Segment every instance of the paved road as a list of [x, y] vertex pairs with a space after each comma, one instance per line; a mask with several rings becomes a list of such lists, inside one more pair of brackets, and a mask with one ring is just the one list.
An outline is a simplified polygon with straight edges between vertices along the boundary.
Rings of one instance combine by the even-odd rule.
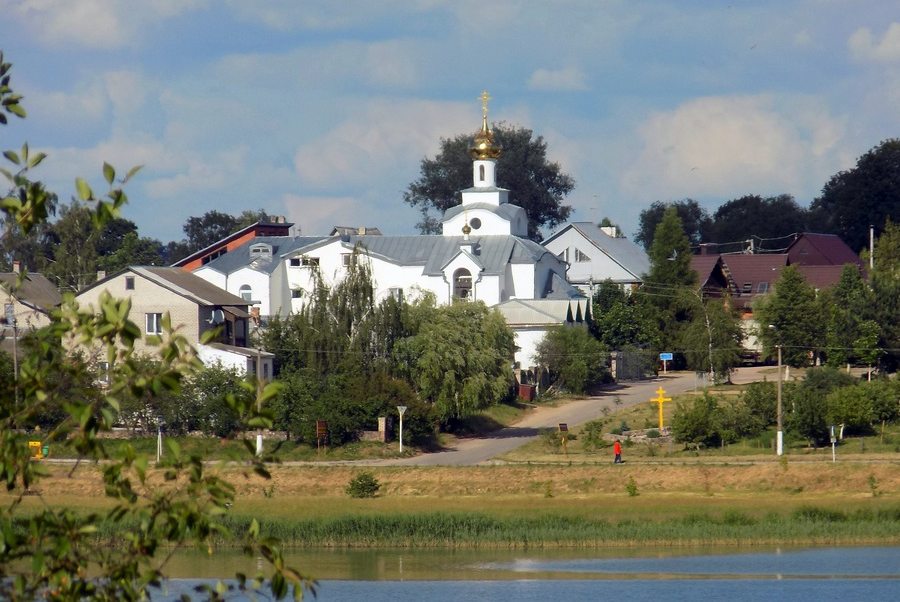
[[696, 384], [695, 376], [692, 372], [673, 374], [656, 379], [618, 385], [600, 395], [568, 403], [558, 407], [540, 407], [529, 413], [516, 425], [502, 429], [484, 438], [463, 439], [458, 441], [455, 448], [439, 452], [421, 455], [410, 458], [373, 461], [373, 465], [459, 466], [480, 464], [525, 444], [538, 436], [543, 428], [556, 428], [560, 422], [575, 426], [600, 417], [604, 407], [615, 409], [617, 397], [623, 407], [649, 402], [661, 385], [668, 395], [680, 393], [694, 388]]

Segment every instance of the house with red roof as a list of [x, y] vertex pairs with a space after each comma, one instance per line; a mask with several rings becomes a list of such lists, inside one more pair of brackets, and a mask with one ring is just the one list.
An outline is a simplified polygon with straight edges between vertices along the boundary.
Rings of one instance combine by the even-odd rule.
[[800, 233], [782, 253], [757, 253], [725, 254], [705, 253], [711, 246], [701, 245], [701, 254], [693, 256], [691, 264], [696, 273], [704, 296], [728, 296], [733, 306], [741, 312], [744, 347], [747, 352], [758, 356], [762, 351], [762, 346], [755, 335], [759, 327], [753, 316], [753, 303], [756, 299], [773, 291], [783, 269], [789, 265], [796, 266], [807, 282], [817, 290], [824, 290], [837, 284], [845, 265], [854, 265], [863, 272], [864, 266], [859, 257], [837, 235], [810, 233]]

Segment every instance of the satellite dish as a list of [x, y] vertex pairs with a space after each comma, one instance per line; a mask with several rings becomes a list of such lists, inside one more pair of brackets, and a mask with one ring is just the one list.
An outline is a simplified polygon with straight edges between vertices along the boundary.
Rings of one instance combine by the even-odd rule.
[[209, 322], [215, 325], [220, 324], [224, 322], [224, 312], [220, 309], [215, 309], [211, 311], [211, 316]]

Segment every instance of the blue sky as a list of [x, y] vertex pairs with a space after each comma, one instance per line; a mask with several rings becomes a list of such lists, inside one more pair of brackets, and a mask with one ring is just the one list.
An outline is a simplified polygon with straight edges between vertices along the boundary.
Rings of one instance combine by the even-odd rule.
[[24, 96], [29, 118], [0, 130], [0, 148], [18, 148], [23, 141], [50, 154], [37, 174], [66, 200], [73, 194], [75, 176], [85, 176], [99, 189], [104, 159], [123, 171], [136, 163], [146, 166], [128, 188], [131, 202], [124, 215], [138, 224], [141, 234], [165, 241], [181, 239], [184, 220], [213, 209], [233, 213], [260, 208], [293, 220], [304, 234], [326, 233], [334, 225], [370, 225], [390, 234], [414, 233], [419, 213], [402, 202], [402, 191], [418, 175], [420, 159], [437, 153], [440, 138], [476, 130], [480, 124], [480, 91], [491, 93], [490, 119], [525, 126], [547, 139], [550, 157], [577, 180], [568, 201], [580, 221], [610, 217], [632, 237], [641, 211], [654, 201], [695, 198], [712, 211], [723, 202], [747, 194], [792, 194], [805, 207], [834, 173], [852, 167], [860, 154], [900, 131], [900, 3], [892, 1], [605, 1], [279, 0], [0, 0], [0, 46], [14, 66], [13, 87]]

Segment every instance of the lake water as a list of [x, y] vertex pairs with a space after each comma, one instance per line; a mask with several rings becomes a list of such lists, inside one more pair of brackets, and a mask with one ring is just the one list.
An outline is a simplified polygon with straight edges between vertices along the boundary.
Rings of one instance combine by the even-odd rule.
[[[728, 601], [770, 600], [819, 601], [836, 598], [846, 600], [900, 600], [900, 547], [863, 547], [855, 548], [780, 548], [764, 550], [681, 549], [605, 550], [557, 550], [540, 552], [416, 550], [334, 551], [303, 552], [290, 556], [290, 563], [319, 578], [318, 600], [325, 602], [355, 600], [370, 602], [421, 601], [563, 600], [567, 602], [603, 600]], [[179, 559], [171, 574], [190, 571], [190, 576], [206, 579], [231, 576], [237, 569], [252, 574], [257, 566], [252, 559], [219, 554], [211, 559], [188, 556]], [[199, 583], [194, 579], [173, 579], [153, 598], [173, 600]]]

